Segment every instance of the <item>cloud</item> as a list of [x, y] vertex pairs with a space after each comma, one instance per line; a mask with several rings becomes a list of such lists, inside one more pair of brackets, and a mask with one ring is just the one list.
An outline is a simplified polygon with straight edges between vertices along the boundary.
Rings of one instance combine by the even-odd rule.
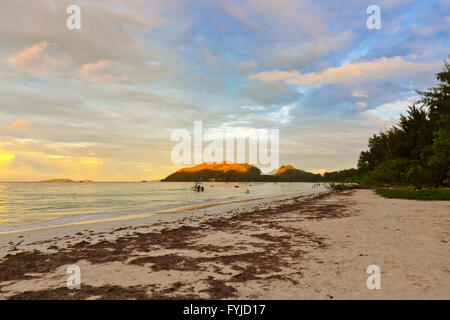
[[274, 48], [270, 55], [269, 60], [274, 65], [292, 68], [296, 68], [304, 66], [313, 61], [319, 58], [334, 52], [338, 52], [348, 47], [355, 37], [353, 33], [349, 31], [345, 31], [338, 34], [323, 34], [312, 37], [306, 40], [302, 40], [292, 43], [290, 41], [287, 43], [282, 43]]
[[358, 98], [368, 98], [369, 96], [369, 95], [363, 92], [359, 91], [354, 91], [353, 93], [352, 91], [352, 96]]
[[218, 7], [227, 14], [239, 21], [243, 24], [251, 28], [258, 28], [258, 25], [248, 17], [242, 7], [237, 6], [239, 5], [234, 5], [228, 2], [229, 3], [223, 3]]
[[[1, 0], [0, 5], [0, 12], [9, 13], [2, 16], [0, 27], [0, 36], [2, 40], [0, 47], [0, 59], [13, 71], [12, 75], [17, 77], [30, 75], [41, 77], [53, 77], [83, 80], [91, 84], [95, 81], [99, 83], [111, 81], [113, 79], [123, 82], [151, 82], [178, 71], [177, 58], [171, 49], [156, 43], [156, 35], [149, 34], [153, 28], [169, 22], [161, 14], [170, 6], [163, 0], [145, 1], [118, 1], [108, 4], [97, 1], [81, 1], [79, 4], [82, 11], [82, 25], [80, 30], [73, 31], [67, 30], [65, 22], [67, 18], [66, 9], [71, 2], [66, 0], [39, 0], [35, 1], [17, 0]], [[117, 68], [109, 75], [96, 75], [82, 79], [79, 72], [84, 66], [101, 60], [109, 60], [117, 62]], [[177, 8], [186, 5], [180, 1], [175, 0], [169, 3]], [[0, 76], [4, 72], [0, 62]]]
[[291, 0], [250, 0], [245, 2], [237, 0], [229, 0], [216, 6], [218, 10], [223, 12], [242, 23], [242, 24], [255, 30], [266, 30], [267, 25], [277, 33], [280, 32], [280, 34], [288, 32], [297, 32], [306, 35], [314, 35], [323, 34], [326, 29], [325, 24], [325, 17], [323, 10], [319, 10], [314, 4], [307, 1]]
[[249, 11], [256, 12], [264, 17], [268, 21], [271, 26], [275, 26], [285, 31], [290, 30], [304, 34], [313, 35], [317, 35], [324, 34], [326, 29], [325, 24], [326, 14], [323, 13], [323, 8], [317, 8], [312, 2], [293, 0], [251, 0], [249, 3]]
[[245, 104], [256, 104], [268, 106], [269, 105], [284, 105], [293, 104], [302, 94], [290, 86], [284, 83], [276, 82], [259, 82], [249, 80], [251, 81], [246, 81], [241, 84], [238, 89], [238, 94], [252, 100], [249, 102], [245, 102]]
[[59, 74], [69, 67], [72, 61], [66, 53], [59, 56], [52, 56], [45, 52], [50, 46], [45, 40], [35, 44], [30, 47], [24, 49], [16, 54], [14, 54], [4, 60], [11, 66], [12, 70], [22, 73], [29, 73], [39, 75]]
[[302, 74], [296, 70], [286, 71], [272, 71], [257, 73], [250, 78], [266, 82], [277, 81], [282, 81], [294, 85], [310, 85], [319, 84], [342, 83], [348, 83], [363, 82], [390, 78], [405, 75], [416, 72], [423, 71], [439, 70], [442, 66], [442, 62], [424, 63], [418, 63], [405, 61], [402, 57], [398, 56], [391, 58], [384, 57], [365, 62], [357, 62], [339, 67], [335, 67], [329, 68], [321, 72], [314, 72]]
[[41, 42], [34, 45], [6, 59], [7, 62], [14, 66], [19, 66], [29, 62], [34, 59], [40, 56], [42, 52], [48, 45], [46, 41], [41, 41]]
[[356, 103], [359, 108], [363, 109], [368, 105], [366, 103], [362, 102], [358, 102]]
[[114, 75], [108, 72], [113, 64], [114, 66], [114, 61], [110, 60], [100, 60], [96, 62], [84, 64], [80, 70], [79, 73], [80, 78], [86, 81], [91, 82], [109, 83], [116, 79]]
[[91, 155], [86, 152], [86, 146], [78, 143], [54, 143], [50, 141], [42, 140], [14, 138], [0, 138], [0, 174], [2, 178], [7, 180], [22, 179], [35, 179], [54, 178], [60, 175], [63, 177], [74, 177], [78, 179], [88, 176], [92, 177], [101, 169], [104, 163], [102, 159], [94, 155]]
[[30, 124], [28, 120], [24, 118], [22, 118], [10, 124], [9, 127], [13, 129], [26, 130], [29, 128]]
[[418, 96], [412, 96], [405, 99], [398, 100], [380, 105], [372, 109], [362, 112], [361, 115], [365, 118], [370, 120], [375, 123], [381, 124], [385, 126], [393, 125], [397, 122], [400, 117], [400, 115], [405, 113], [409, 106], [411, 106], [418, 100]]
[[269, 113], [267, 117], [269, 120], [277, 122], [281, 124], [285, 124], [291, 121], [292, 117], [292, 115], [290, 115], [290, 112], [295, 109], [295, 105], [287, 105], [289, 106], [284, 106], [278, 110], [273, 112]]
[[255, 111], [265, 111], [265, 108], [263, 106], [259, 106], [259, 105], [257, 106], [241, 106], [240, 108], [244, 110]]
[[256, 61], [254, 60], [251, 60], [247, 61], [241, 61], [239, 64], [240, 67], [249, 68], [254, 68], [258, 66], [260, 64]]

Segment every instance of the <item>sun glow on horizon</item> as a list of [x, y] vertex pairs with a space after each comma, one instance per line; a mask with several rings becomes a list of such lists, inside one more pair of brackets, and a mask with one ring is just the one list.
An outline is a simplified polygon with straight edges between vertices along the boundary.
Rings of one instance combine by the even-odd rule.
[[4, 162], [9, 161], [10, 161], [15, 159], [15, 155], [11, 153], [7, 152], [1, 152], [0, 150], [0, 161], [6, 161]]

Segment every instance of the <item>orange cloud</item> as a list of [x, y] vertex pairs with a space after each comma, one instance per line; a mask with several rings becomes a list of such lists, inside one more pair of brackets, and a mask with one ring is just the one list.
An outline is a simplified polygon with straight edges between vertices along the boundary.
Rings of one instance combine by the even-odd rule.
[[28, 62], [41, 55], [42, 52], [48, 45], [46, 41], [41, 41], [41, 42], [20, 52], [17, 54], [10, 57], [6, 59], [11, 65], [16, 66], [23, 65], [23, 64]]
[[345, 83], [360, 82], [386, 78], [422, 71], [437, 70], [441, 67], [442, 62], [426, 63], [418, 63], [405, 61], [401, 56], [390, 58], [385, 58], [375, 59], [371, 61], [363, 62], [358, 62], [338, 67], [329, 68], [321, 72], [314, 72], [302, 74], [296, 70], [286, 71], [277, 71], [262, 72], [254, 75], [250, 78], [266, 82], [275, 81], [281, 81], [295, 85], [307, 85], [337, 83]]
[[31, 73], [41, 75], [55, 74], [58, 75], [62, 74], [70, 65], [72, 61], [66, 53], [62, 53], [62, 56], [56, 57], [47, 54], [43, 52], [51, 46], [46, 41], [42, 41], [30, 47], [25, 49], [20, 52], [5, 59], [15, 71], [27, 73]]
[[30, 124], [28, 120], [23, 118], [22, 118], [10, 124], [9, 127], [14, 129], [25, 130], [29, 128]]
[[84, 64], [79, 72], [80, 78], [86, 81], [107, 83], [114, 80], [114, 76], [108, 73], [108, 71], [114, 63], [112, 60], [100, 60], [94, 63]]

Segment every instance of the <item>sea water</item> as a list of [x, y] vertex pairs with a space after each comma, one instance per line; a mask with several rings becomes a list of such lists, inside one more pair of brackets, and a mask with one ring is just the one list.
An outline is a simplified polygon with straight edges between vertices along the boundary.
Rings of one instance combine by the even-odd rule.
[[129, 215], [150, 212], [187, 205], [224, 201], [238, 199], [247, 199], [290, 194], [299, 194], [306, 195], [325, 191], [324, 186], [314, 187], [314, 183], [203, 183], [205, 192], [197, 192], [192, 190], [193, 182], [103, 182], [73, 183], [5, 182], [0, 184], [0, 232], [18, 229], [28, 226], [38, 226], [68, 223], [76, 221], [86, 221], [125, 215]]

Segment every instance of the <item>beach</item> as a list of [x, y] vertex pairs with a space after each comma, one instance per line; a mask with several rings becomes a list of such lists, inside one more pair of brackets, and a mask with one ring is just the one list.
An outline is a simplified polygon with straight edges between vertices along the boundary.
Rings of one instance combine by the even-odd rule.
[[[450, 258], [449, 254], [450, 230], [449, 201], [419, 201], [382, 198], [369, 189], [340, 191], [326, 191], [306, 196], [293, 194], [170, 209], [155, 215], [133, 216], [22, 231], [0, 233], [0, 299], [327, 299], [450, 299]], [[81, 288], [71, 290], [66, 287], [67, 267], [77, 265], [81, 272]], [[379, 266], [381, 273], [381, 289], [369, 290], [366, 284], [369, 275], [365, 270], [372, 265]]]

